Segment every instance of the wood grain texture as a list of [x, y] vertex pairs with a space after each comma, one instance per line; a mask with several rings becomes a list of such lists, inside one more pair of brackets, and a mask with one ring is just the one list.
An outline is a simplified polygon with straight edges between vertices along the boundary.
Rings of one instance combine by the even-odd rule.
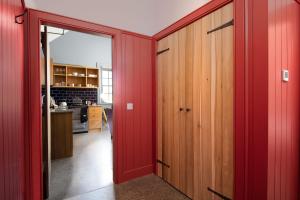
[[[193, 56], [191, 47], [193, 30], [191, 26], [183, 29], [178, 32], [171, 35], [162, 40], [158, 45], [158, 51], [168, 48], [171, 49], [158, 56], [158, 96], [158, 123], [158, 142], [162, 142], [158, 146], [159, 158], [171, 168], [159, 164], [159, 175], [180, 190], [185, 192], [188, 196], [192, 197], [193, 189], [193, 149], [191, 124], [187, 118], [187, 115], [192, 116], [192, 114], [186, 112], [186, 108], [192, 109], [192, 94], [189, 100], [185, 95], [192, 92], [191, 79], [187, 79], [187, 74], [192, 75], [192, 69], [191, 65]], [[189, 101], [189, 105], [187, 107], [187, 101]]]
[[52, 160], [70, 157], [73, 155], [73, 139], [72, 118], [72, 112], [52, 112], [51, 115], [51, 158]]
[[103, 108], [99, 106], [89, 106], [88, 109], [88, 116], [89, 130], [98, 129], [102, 130], [102, 118]]
[[[156, 121], [157, 119], [156, 125], [157, 123], [157, 136], [156, 140], [157, 146], [157, 160], [163, 161], [163, 153], [162, 149], [164, 145], [163, 136], [163, 94], [164, 86], [163, 82], [164, 80], [163, 71], [164, 71], [162, 66], [165, 66], [166, 64], [167, 59], [166, 55], [168, 52], [162, 54], [157, 57], [157, 67], [156, 72], [157, 82], [157, 86], [156, 90], [157, 94], [157, 98], [156, 103], [157, 101], [156, 107], [157, 113]], [[157, 47], [157, 50], [160, 51], [167, 49], [168, 47], [167, 39], [162, 39], [164, 40], [161, 40]], [[163, 177], [163, 167], [161, 164], [157, 164], [157, 174], [159, 177]]]
[[[160, 158], [171, 167], [169, 168], [162, 166], [163, 170], [160, 174], [165, 180], [193, 199], [219, 199], [207, 190], [207, 186], [228, 197], [233, 198], [233, 110], [234, 85], [233, 80], [233, 26], [208, 34], [207, 32], [233, 19], [233, 3], [228, 5], [177, 31], [158, 42], [158, 49], [170, 48], [170, 50], [158, 56], [158, 110], [158, 142], [163, 141], [159, 146], [158, 150]], [[179, 110], [184, 107], [184, 111]]]

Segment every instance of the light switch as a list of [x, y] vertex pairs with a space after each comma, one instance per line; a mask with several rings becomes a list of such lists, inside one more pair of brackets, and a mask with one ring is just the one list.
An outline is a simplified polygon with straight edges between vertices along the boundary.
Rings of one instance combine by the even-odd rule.
[[133, 103], [127, 103], [127, 110], [133, 110]]
[[289, 71], [287, 70], [282, 70], [282, 81], [287, 82], [289, 81]]

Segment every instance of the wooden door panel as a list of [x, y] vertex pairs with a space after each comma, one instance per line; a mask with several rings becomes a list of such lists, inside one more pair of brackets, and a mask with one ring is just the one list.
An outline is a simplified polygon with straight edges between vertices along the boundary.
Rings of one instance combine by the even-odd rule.
[[[211, 78], [211, 91], [212, 89], [211, 98], [212, 103], [211, 106], [211, 136], [210, 141], [211, 145], [211, 149], [207, 150], [211, 152], [212, 159], [211, 168], [213, 174], [212, 179], [211, 185], [206, 186], [216, 191], [221, 193], [220, 189], [222, 188], [222, 143], [223, 139], [222, 134], [222, 77], [222, 44], [221, 31], [217, 31], [212, 33], [209, 39], [211, 44], [211, 59], [212, 61], [210, 66], [212, 71]], [[212, 28], [217, 27], [222, 24], [221, 13], [221, 9], [214, 12], [211, 17], [212, 21]]]
[[[211, 84], [212, 80], [211, 71], [211, 45], [210, 41], [211, 35], [207, 35], [207, 30], [210, 30], [212, 26], [211, 21], [212, 15], [208, 15], [202, 19], [202, 31], [200, 34], [202, 37], [202, 58], [201, 69], [200, 84], [202, 85], [201, 90], [201, 110], [199, 114], [201, 119], [201, 125], [200, 133], [193, 133], [196, 134], [200, 134], [200, 143], [199, 154], [201, 157], [201, 167], [200, 176], [201, 182], [199, 186], [200, 194], [199, 199], [203, 199], [207, 200], [212, 199], [212, 194], [207, 191], [208, 186], [212, 185], [213, 176], [212, 169], [212, 161], [213, 163], [211, 148], [212, 144], [211, 141], [212, 125], [211, 127], [212, 115], [211, 110], [212, 104], [212, 98]], [[197, 171], [198, 166], [195, 166]]]
[[[164, 144], [163, 137], [163, 124], [164, 120], [163, 115], [163, 101], [164, 79], [164, 72], [163, 68], [167, 63], [167, 53], [164, 53], [157, 56], [157, 108], [157, 159], [161, 161], [163, 161], [163, 142]], [[168, 48], [168, 43], [166, 38], [159, 41], [158, 46], [158, 52], [164, 50]], [[161, 177], [163, 177], [163, 168], [161, 164], [157, 164], [157, 175]]]
[[[233, 27], [231, 26], [222, 30], [221, 34], [222, 34], [222, 71], [222, 99], [223, 105], [222, 109], [223, 117], [222, 115], [223, 128], [222, 126], [223, 134], [223, 139], [222, 148], [223, 155], [222, 169], [223, 167], [222, 176], [222, 193], [228, 197], [233, 198], [234, 168], [234, 132], [233, 128], [234, 122], [233, 115], [234, 107], [234, 74], [233, 51]], [[223, 22], [227, 22], [233, 19], [233, 4], [230, 4], [222, 9], [222, 18]]]
[[158, 126], [158, 159], [163, 161], [166, 165], [158, 165], [158, 175], [191, 198], [200, 200], [221, 199], [208, 190], [208, 187], [232, 199], [233, 193], [233, 69], [233, 27], [227, 27], [209, 34], [207, 32], [233, 19], [233, 12], [232, 3], [228, 5], [212, 13], [159, 41], [158, 46], [158, 51], [169, 48], [169, 51], [158, 56], [158, 76], [157, 114]]
[[227, 27], [209, 34], [207, 32], [231, 20], [233, 15], [232, 3], [218, 10], [195, 22], [194, 58], [193, 103], [194, 110], [193, 117], [194, 145], [194, 199], [219, 199], [221, 198], [208, 191], [208, 187], [228, 197], [232, 198], [233, 194], [233, 94], [233, 27]]
[[182, 118], [180, 110], [180, 107], [182, 107], [182, 99], [180, 94], [182, 93], [182, 77], [181, 73], [183, 73], [180, 64], [180, 58], [179, 60], [181, 50], [179, 46], [179, 33], [177, 32], [172, 34], [170, 44], [170, 56], [171, 54], [170, 61], [171, 65], [170, 65], [168, 70], [172, 73], [172, 80], [173, 82], [168, 85], [167, 90], [172, 90], [172, 96], [169, 100], [173, 102], [171, 109], [173, 113], [173, 131], [169, 133], [171, 141], [168, 143], [170, 146], [170, 157], [171, 163], [169, 168], [171, 176], [169, 182], [177, 188], [180, 188], [180, 152], [181, 154], [180, 147], [180, 143], [182, 127], [185, 125], [181, 123]]
[[192, 82], [193, 78], [193, 38], [194, 34], [193, 29], [194, 25], [190, 25], [178, 31], [179, 37], [179, 47], [179, 67], [180, 71], [179, 80], [180, 85], [179, 87], [180, 107], [184, 109], [184, 110], [180, 112], [179, 131], [179, 165], [179, 189], [188, 196], [191, 197], [193, 196], [193, 142], [192, 117], [193, 119], [192, 110], [193, 86]]
[[193, 136], [194, 144], [193, 142], [194, 149], [193, 147], [194, 153], [193, 152], [194, 162], [194, 167], [193, 172], [194, 177], [193, 181], [194, 199], [200, 199], [202, 194], [200, 185], [202, 184], [202, 168], [201, 164], [202, 162], [201, 147], [200, 142], [201, 144], [201, 133], [200, 135], [201, 127], [201, 99], [202, 95], [201, 91], [203, 86], [201, 81], [202, 71], [202, 32], [202, 20], [199, 20], [193, 24], [194, 26], [194, 55], [198, 55], [193, 57], [193, 107]]

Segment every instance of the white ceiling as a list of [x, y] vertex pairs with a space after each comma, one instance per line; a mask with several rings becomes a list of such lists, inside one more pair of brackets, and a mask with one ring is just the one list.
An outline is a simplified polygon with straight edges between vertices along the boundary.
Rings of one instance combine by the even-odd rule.
[[25, 0], [26, 7], [36, 9], [74, 18], [88, 21], [117, 28], [143, 34], [151, 36], [157, 33], [178, 20], [211, 0], [83, 0], [29, 0]]

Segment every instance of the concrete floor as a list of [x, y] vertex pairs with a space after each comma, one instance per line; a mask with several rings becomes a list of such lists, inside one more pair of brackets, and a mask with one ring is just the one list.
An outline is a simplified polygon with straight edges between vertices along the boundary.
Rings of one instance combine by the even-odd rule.
[[72, 158], [56, 160], [52, 162], [50, 193], [50, 200], [61, 200], [65, 199], [72, 200], [185, 200], [189, 199], [180, 193], [156, 176], [152, 175], [146, 176], [123, 184], [117, 185], [113, 185], [112, 156], [112, 143], [110, 133], [108, 129], [104, 129], [104, 132], [93, 132], [85, 134], [78, 134], [74, 135], [74, 153]]
[[142, 177], [126, 183], [118, 185], [113, 185], [109, 186], [81, 195], [71, 198], [66, 200], [188, 200], [190, 199], [180, 193], [172, 187], [163, 181], [158, 177], [154, 175], [150, 175], [148, 176]]
[[112, 143], [109, 129], [105, 129], [101, 132], [99, 131], [80, 134], [75, 134], [73, 137], [73, 157], [69, 158], [52, 161], [51, 166], [50, 195], [50, 200], [60, 200], [98, 189], [113, 184], [112, 149]]

